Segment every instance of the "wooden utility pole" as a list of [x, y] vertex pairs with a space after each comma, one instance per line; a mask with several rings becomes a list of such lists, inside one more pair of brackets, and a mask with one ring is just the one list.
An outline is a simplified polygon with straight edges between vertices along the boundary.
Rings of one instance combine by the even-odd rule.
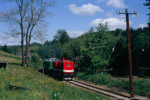
[[134, 97], [133, 83], [132, 76], [132, 61], [131, 48], [131, 44], [130, 35], [129, 22], [129, 14], [132, 14], [137, 15], [137, 12], [134, 11], [134, 13], [128, 13], [128, 9], [125, 9], [125, 13], [121, 13], [121, 11], [118, 12], [118, 14], [125, 14], [126, 16], [126, 22], [127, 32], [128, 46], [129, 62], [130, 75], [129, 79], [130, 83], [130, 96], [132, 100]]

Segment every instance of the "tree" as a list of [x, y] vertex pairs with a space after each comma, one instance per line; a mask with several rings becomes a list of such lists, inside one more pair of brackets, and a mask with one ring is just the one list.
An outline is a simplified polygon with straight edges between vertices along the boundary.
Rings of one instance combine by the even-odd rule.
[[38, 54], [33, 54], [32, 56], [32, 60], [35, 64], [36, 63], [39, 61], [39, 57]]
[[3, 47], [3, 51], [8, 52], [9, 52], [7, 45], [4, 45]]
[[56, 57], [57, 58], [61, 58], [62, 57], [62, 53], [61, 49], [57, 46], [53, 45], [49, 46], [47, 45], [43, 45], [45, 46], [40, 47], [38, 51], [38, 53], [42, 59], [48, 59]]
[[149, 43], [150, 37], [149, 38], [148, 34], [144, 33], [140, 33], [139, 36], [138, 34], [134, 40], [134, 41], [133, 45], [134, 44], [133, 48], [134, 46], [133, 50], [142, 51], [144, 48], [144, 50], [148, 50], [149, 49], [150, 41]]
[[[38, 54], [33, 54], [32, 57], [31, 61], [33, 61], [29, 63], [29, 64], [31, 63], [32, 65], [30, 65], [30, 68], [32, 66], [35, 70], [39, 70], [39, 68], [41, 68], [42, 65], [42, 62], [40, 61], [40, 58]], [[32, 64], [32, 62], [35, 64]], [[34, 65], [34, 66], [33, 66]]]
[[[150, 9], [150, 0], [145, 0], [147, 1], [143, 4], [146, 6], [148, 6], [148, 9]], [[150, 11], [147, 15], [149, 16], [149, 21], [148, 24], [150, 28]]]
[[57, 34], [54, 36], [54, 41], [57, 41], [61, 44], [63, 44], [68, 41], [70, 37], [69, 37], [68, 33], [64, 30], [58, 30]]
[[89, 33], [86, 33], [84, 37], [85, 38], [81, 38], [85, 41], [82, 42], [84, 43], [82, 47], [81, 46], [82, 62], [84, 65], [85, 66], [89, 66], [85, 68], [83, 66], [83, 70], [85, 70], [89, 72], [93, 72], [102, 71], [104, 68], [105, 70], [106, 65], [108, 65], [109, 64], [108, 59], [112, 50], [113, 47], [115, 43], [115, 39], [112, 34], [108, 31], [107, 25], [99, 24], [99, 25], [96, 29], [98, 30], [94, 31], [89, 31]]
[[62, 46], [63, 56], [63, 57], [68, 58], [71, 60], [75, 60], [76, 57], [80, 55], [80, 41], [79, 43], [78, 39], [72, 39], [66, 43]]
[[[29, 45], [31, 41], [32, 37], [33, 38], [41, 37], [45, 31], [47, 29], [44, 29], [46, 24], [44, 20], [46, 16], [50, 14], [47, 8], [52, 6], [52, 4], [51, 0], [7, 0], [10, 2], [15, 2], [17, 7], [14, 9], [12, 9], [8, 12], [2, 14], [3, 21], [11, 24], [14, 27], [10, 27], [12, 28], [13, 35], [21, 35], [21, 39], [22, 63], [23, 66], [28, 64], [28, 59]], [[24, 61], [24, 39], [25, 37], [26, 47], [26, 56]]]

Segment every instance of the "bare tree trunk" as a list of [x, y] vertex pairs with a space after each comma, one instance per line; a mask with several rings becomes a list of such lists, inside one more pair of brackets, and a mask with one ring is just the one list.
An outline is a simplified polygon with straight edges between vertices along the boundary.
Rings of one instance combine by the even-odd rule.
[[[24, 17], [23, 12], [23, 2], [25, 1], [22, 0], [20, 6], [19, 7], [20, 17], [20, 21], [21, 35], [21, 42], [22, 56], [22, 66], [25, 66], [24, 53], [24, 33], [23, 20]], [[17, 4], [17, 1], [16, 2]]]
[[25, 62], [27, 68], [28, 66], [28, 57], [29, 49], [29, 45], [27, 37], [26, 38], [26, 51]]
[[21, 47], [22, 59], [22, 66], [25, 66], [24, 55], [24, 34], [21, 34]]
[[25, 58], [26, 63], [25, 61], [27, 68], [28, 66], [28, 58], [29, 54], [28, 56], [29, 52], [29, 46], [31, 39], [31, 32], [29, 37], [26, 36], [26, 60]]

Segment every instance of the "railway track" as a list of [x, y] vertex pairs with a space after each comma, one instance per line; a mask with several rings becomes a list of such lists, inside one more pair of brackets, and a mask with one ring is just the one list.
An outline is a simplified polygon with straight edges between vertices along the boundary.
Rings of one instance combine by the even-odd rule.
[[134, 99], [130, 99], [130, 97], [126, 95], [121, 94], [116, 92], [113, 92], [109, 90], [103, 89], [99, 87], [92, 85], [91, 85], [87, 83], [75, 80], [71, 81], [65, 81], [65, 82], [76, 86], [90, 90], [96, 92], [110, 97], [118, 100], [149, 100], [147, 98], [141, 97], [135, 97]]

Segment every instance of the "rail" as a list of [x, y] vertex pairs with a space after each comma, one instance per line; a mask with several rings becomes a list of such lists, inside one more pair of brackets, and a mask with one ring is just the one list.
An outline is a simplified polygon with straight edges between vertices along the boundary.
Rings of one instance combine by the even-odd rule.
[[[75, 80], [71, 81], [65, 81], [65, 82], [79, 87], [84, 88], [89, 90], [94, 91], [101, 94], [105, 95], [118, 100], [130, 100], [131, 99], [130, 96], [126, 95], [116, 92], [115, 92], [101, 88], [97, 86], [93, 85], [83, 82]], [[148, 98], [137, 96], [135, 96], [134, 99], [131, 100], [148, 100]]]

